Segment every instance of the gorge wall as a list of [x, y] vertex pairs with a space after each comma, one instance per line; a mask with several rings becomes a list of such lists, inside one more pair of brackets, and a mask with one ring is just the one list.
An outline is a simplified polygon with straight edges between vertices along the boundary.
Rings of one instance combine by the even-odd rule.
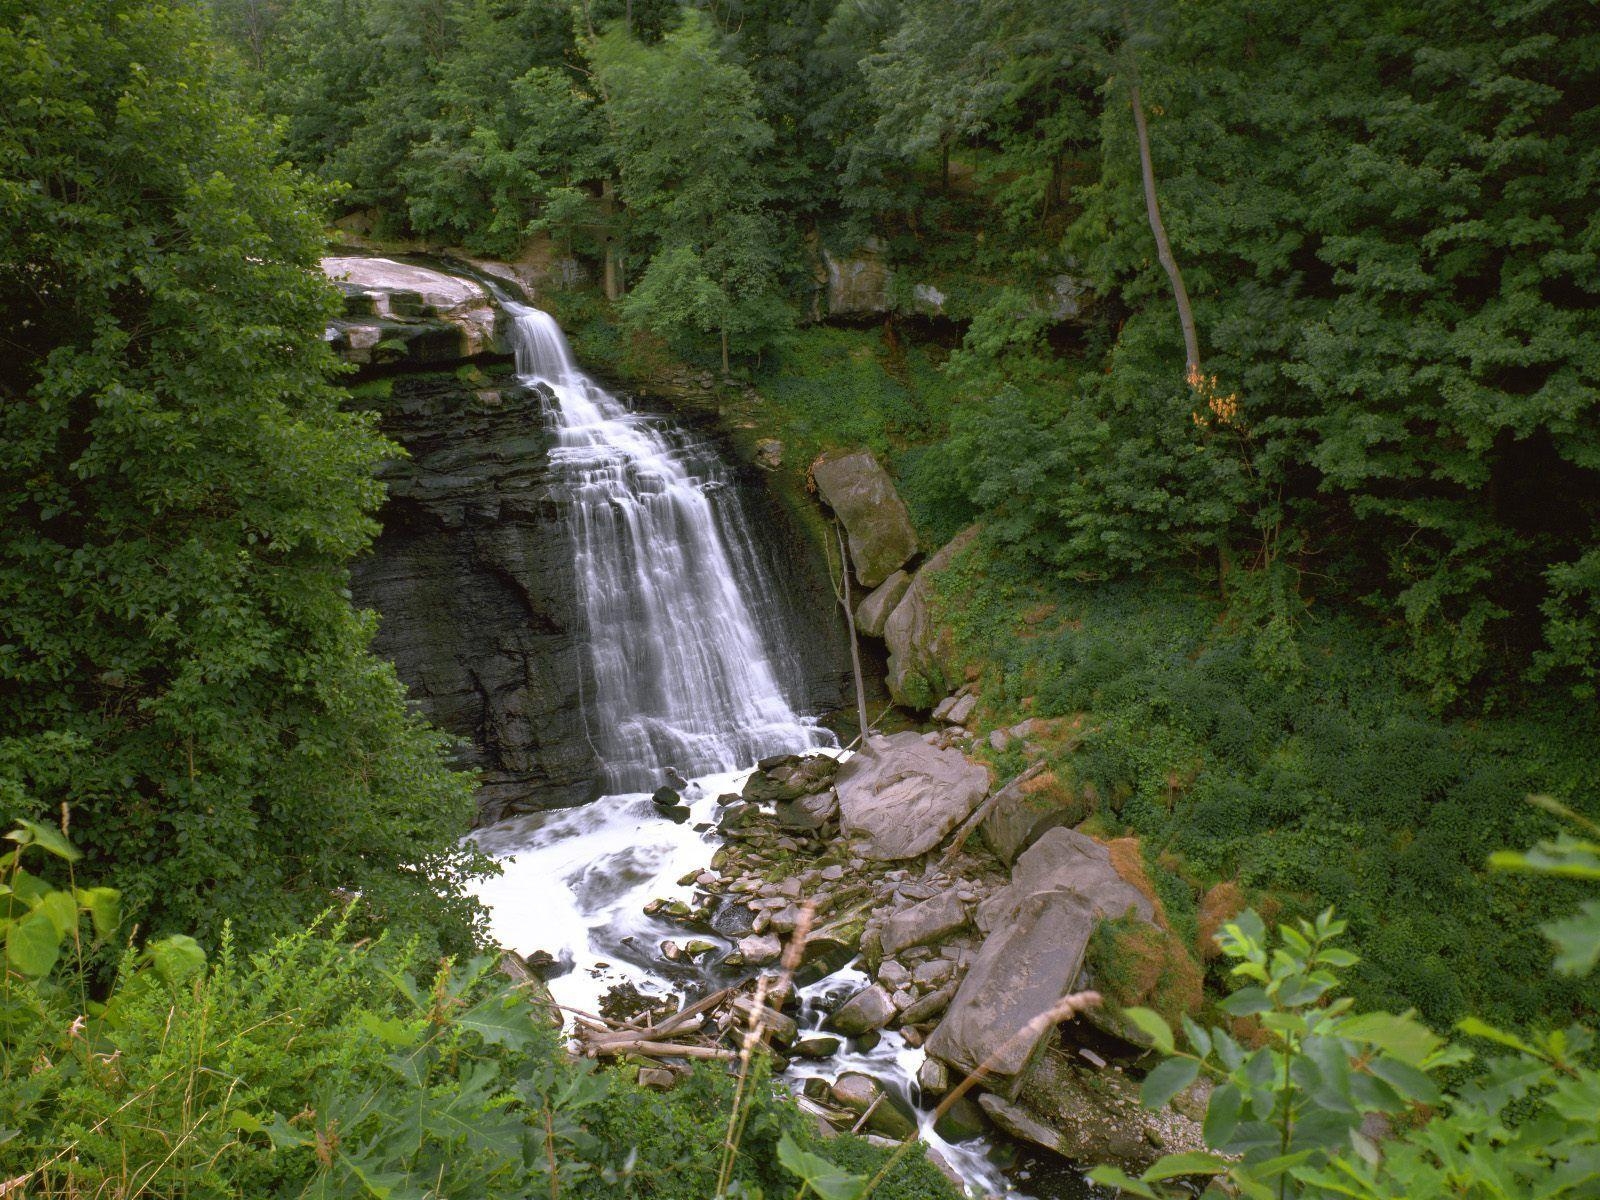
[[[585, 720], [585, 695], [593, 696], [563, 509], [567, 497], [549, 466], [550, 437], [541, 418], [541, 395], [517, 382], [495, 310], [478, 284], [443, 274], [435, 287], [411, 264], [344, 258], [328, 261], [349, 297], [346, 316], [330, 328], [330, 341], [367, 383], [360, 404], [378, 410], [382, 430], [408, 452], [382, 471], [390, 495], [380, 515], [382, 534], [351, 572], [354, 599], [381, 616], [374, 649], [391, 661], [428, 719], [462, 740], [464, 761], [481, 772], [480, 820], [490, 822], [513, 811], [574, 805], [595, 797], [600, 767]], [[756, 552], [778, 585], [797, 658], [786, 666], [795, 703], [817, 713], [845, 705], [850, 684], [849, 650], [821, 554], [750, 464], [735, 463], [734, 474], [758, 533]], [[715, 435], [701, 416], [695, 423], [701, 433]]]

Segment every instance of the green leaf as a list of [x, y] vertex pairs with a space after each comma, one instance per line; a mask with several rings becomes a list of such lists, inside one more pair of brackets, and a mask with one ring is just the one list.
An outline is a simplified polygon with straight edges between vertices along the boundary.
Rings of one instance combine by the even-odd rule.
[[1590, 1126], [1591, 1130], [1597, 1114], [1600, 1114], [1600, 1076], [1592, 1071], [1586, 1071], [1577, 1079], [1565, 1079], [1557, 1085], [1547, 1100], [1549, 1107], [1563, 1118]]
[[1443, 1044], [1443, 1039], [1419, 1022], [1409, 1017], [1382, 1012], [1374, 1012], [1348, 1018], [1339, 1024], [1337, 1032], [1339, 1036], [1375, 1047], [1413, 1066], [1419, 1066]]
[[1273, 1008], [1273, 1003], [1262, 988], [1252, 986], [1240, 989], [1221, 1000], [1218, 1007], [1231, 1016], [1247, 1016], [1269, 1011]]
[[1229, 1163], [1220, 1157], [1203, 1152], [1192, 1151], [1165, 1155], [1160, 1158], [1140, 1176], [1145, 1182], [1156, 1182], [1185, 1176], [1222, 1174], [1229, 1169]]
[[1136, 1007], [1123, 1009], [1123, 1016], [1138, 1029], [1149, 1037], [1156, 1048], [1165, 1054], [1172, 1054], [1176, 1049], [1173, 1031], [1168, 1023], [1157, 1013], [1147, 1008]]
[[1161, 1200], [1158, 1194], [1142, 1181], [1132, 1178], [1119, 1168], [1107, 1165], [1102, 1165], [1094, 1168], [1089, 1172], [1087, 1178], [1094, 1183], [1118, 1189], [1122, 1192], [1141, 1197], [1145, 1200]]
[[1214, 1089], [1209, 1100], [1203, 1126], [1203, 1131], [1207, 1144], [1215, 1148], [1220, 1148], [1226, 1145], [1238, 1124], [1242, 1108], [1242, 1095], [1236, 1085], [1230, 1083], [1221, 1085]]
[[93, 887], [77, 890], [77, 903], [89, 912], [97, 938], [108, 941], [115, 936], [120, 922], [120, 894], [116, 889], [108, 887]]
[[1175, 1095], [1195, 1081], [1199, 1071], [1199, 1064], [1196, 1060], [1184, 1058], [1174, 1058], [1163, 1061], [1146, 1076], [1141, 1089], [1141, 1101], [1147, 1109], [1156, 1110], [1168, 1103]]
[[26, 976], [37, 978], [47, 975], [57, 962], [60, 938], [54, 925], [48, 917], [39, 913], [30, 913], [10, 925], [6, 932], [6, 957], [10, 965]]
[[456, 1018], [459, 1025], [478, 1034], [486, 1043], [522, 1050], [534, 1040], [534, 1030], [529, 1005], [516, 994], [508, 992], [490, 996]]
[[862, 1194], [866, 1181], [865, 1177], [847, 1173], [822, 1157], [800, 1148], [786, 1132], [779, 1140], [777, 1151], [779, 1161], [788, 1171], [798, 1177], [823, 1200], [857, 1200]]
[[1389, 1056], [1379, 1056], [1367, 1064], [1367, 1068], [1371, 1073], [1389, 1084], [1406, 1099], [1423, 1104], [1436, 1105], [1442, 1102], [1442, 1096], [1436, 1084], [1420, 1070], [1406, 1062]]
[[19, 818], [17, 822], [19, 828], [6, 836], [22, 845], [34, 844], [51, 854], [68, 862], [78, 862], [83, 856], [58, 829], [41, 823]]
[[1466, 1036], [1479, 1037], [1516, 1050], [1526, 1055], [1543, 1060], [1545, 1056], [1534, 1047], [1514, 1035], [1499, 1029], [1476, 1017], [1466, 1017], [1457, 1022], [1455, 1028]]
[[149, 944], [145, 952], [145, 960], [157, 977], [169, 985], [178, 985], [204, 969], [207, 957], [202, 947], [190, 935], [176, 934]]
[[79, 918], [79, 909], [72, 895], [62, 891], [51, 891], [42, 896], [34, 906], [34, 911], [48, 919], [54, 928], [59, 938], [66, 940], [76, 932]]
[[1565, 918], [1540, 925], [1541, 930], [1555, 945], [1558, 952], [1554, 966], [1557, 971], [1569, 975], [1582, 975], [1593, 969], [1600, 956], [1600, 900], [1591, 899], [1582, 904], [1577, 912]]

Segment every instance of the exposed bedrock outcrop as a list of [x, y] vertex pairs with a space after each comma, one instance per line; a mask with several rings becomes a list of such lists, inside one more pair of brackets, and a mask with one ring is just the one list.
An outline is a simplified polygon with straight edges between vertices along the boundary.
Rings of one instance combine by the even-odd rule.
[[[563, 488], [552, 472], [540, 398], [510, 375], [496, 310], [482, 284], [432, 269], [383, 259], [350, 257], [324, 260], [329, 276], [346, 280], [347, 316], [330, 328], [330, 342], [369, 375], [381, 370], [388, 397], [361, 402], [378, 407], [382, 431], [410, 454], [383, 471], [390, 498], [379, 516], [384, 532], [352, 572], [354, 599], [381, 615], [375, 649], [392, 662], [428, 719], [463, 741], [463, 760], [481, 771], [480, 820], [492, 821], [511, 812], [577, 804], [595, 796], [600, 767], [585, 724], [585, 698], [593, 696]], [[748, 465], [734, 472], [757, 538], [750, 552], [759, 559], [781, 600], [765, 618], [783, 622], [798, 656], [784, 665], [786, 689], [796, 707], [817, 713], [842, 706], [850, 682], [849, 652], [820, 551], [766, 486], [767, 474]], [[351, 348], [352, 330], [358, 343], [400, 328], [409, 333], [376, 358]], [[701, 414], [696, 431], [717, 441], [721, 432]]]
[[357, 603], [378, 610], [381, 619], [374, 649], [394, 662], [412, 697], [433, 722], [465, 741], [465, 760], [483, 772], [479, 816], [487, 821], [519, 809], [576, 804], [592, 797], [598, 766], [586, 735], [582, 706], [584, 660], [570, 552], [552, 487], [537, 395], [505, 377], [500, 388], [470, 387], [450, 375], [400, 376], [381, 412], [383, 431], [406, 447], [410, 458], [389, 465], [384, 474], [390, 497], [381, 514], [383, 530], [371, 553], [356, 563], [351, 582]]
[[877, 588], [917, 553], [917, 537], [906, 508], [887, 473], [869, 450], [861, 450], [817, 462], [811, 472], [819, 493], [840, 520], [848, 537], [850, 557], [856, 577], [865, 588]]
[[938, 621], [932, 607], [937, 577], [977, 539], [976, 526], [965, 530], [926, 561], [914, 575], [909, 586], [885, 622], [883, 635], [889, 652], [887, 684], [896, 701], [917, 708], [931, 708], [936, 698], [950, 692], [961, 680], [962, 674], [951, 631]]

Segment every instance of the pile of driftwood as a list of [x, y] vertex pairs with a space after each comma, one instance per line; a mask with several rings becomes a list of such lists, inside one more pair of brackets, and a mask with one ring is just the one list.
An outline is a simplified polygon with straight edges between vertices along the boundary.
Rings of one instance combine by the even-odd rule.
[[712, 1013], [731, 998], [735, 989], [723, 988], [652, 1024], [644, 1025], [620, 1019], [609, 1019], [595, 1014], [568, 1009], [574, 1017], [574, 1034], [579, 1053], [591, 1058], [634, 1056], [658, 1060], [674, 1058], [691, 1059], [736, 1060], [738, 1053], [718, 1044], [726, 1027], [709, 1018]]

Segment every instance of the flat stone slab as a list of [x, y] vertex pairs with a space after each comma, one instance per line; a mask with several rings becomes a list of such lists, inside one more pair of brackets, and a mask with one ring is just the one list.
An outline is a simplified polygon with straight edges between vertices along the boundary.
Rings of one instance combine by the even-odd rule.
[[[1012, 910], [1011, 920], [987, 937], [945, 1015], [926, 1043], [927, 1053], [969, 1075], [985, 1063], [995, 1077], [1014, 1077], [1020, 1073], [1051, 1028], [1043, 1028], [1033, 1037], [1019, 1036], [1029, 1022], [1056, 1004], [1066, 994], [1077, 977], [1097, 919], [1092, 905], [1077, 893], [1064, 889], [1028, 893]], [[1003, 1080], [996, 1078], [994, 1090], [1004, 1091]]]
[[883, 951], [887, 954], [897, 954], [900, 950], [937, 941], [967, 925], [968, 917], [966, 908], [952, 889], [894, 914], [884, 925], [881, 937]]
[[879, 860], [911, 858], [930, 851], [971, 812], [989, 790], [988, 771], [955, 750], [942, 750], [926, 743], [919, 734], [910, 731], [872, 739], [872, 754], [859, 753], [841, 766], [835, 781], [840, 806], [841, 832], [848, 838], [864, 839], [862, 857]]
[[1052, 828], [1016, 860], [1010, 884], [978, 905], [977, 924], [988, 934], [944, 1019], [927, 1041], [928, 1054], [969, 1073], [985, 1062], [995, 1077], [993, 1091], [1007, 1092], [1005, 1077], [1018, 1077], [1052, 1029], [1046, 1027], [1027, 1037], [1023, 1032], [1028, 1023], [1067, 995], [1079, 974], [1090, 937], [1100, 920], [1134, 913], [1148, 922], [1154, 919], [1154, 906], [1140, 891], [1115, 872], [1106, 846], [1072, 829]]

